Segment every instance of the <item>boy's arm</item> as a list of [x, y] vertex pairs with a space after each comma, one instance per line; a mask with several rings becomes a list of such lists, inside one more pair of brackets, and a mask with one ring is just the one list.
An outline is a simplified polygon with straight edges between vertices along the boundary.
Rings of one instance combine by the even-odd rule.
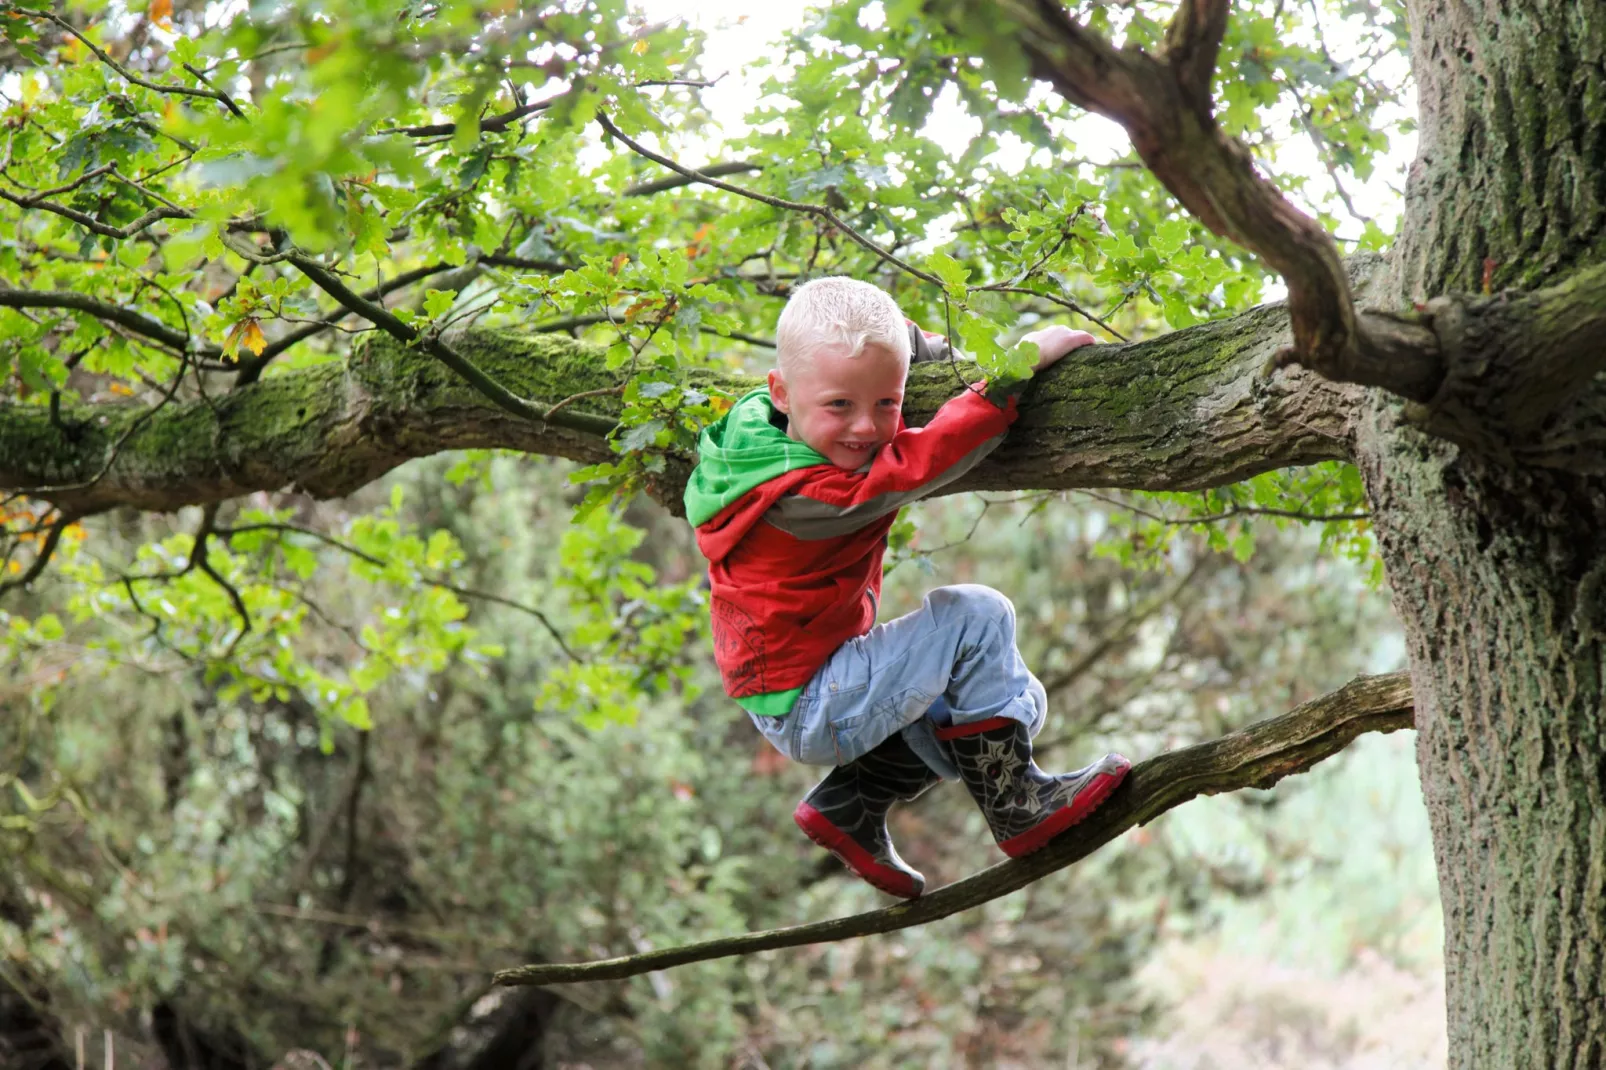
[[[766, 513], [767, 521], [798, 538], [832, 538], [857, 530], [960, 479], [996, 448], [1016, 416], [1016, 399], [1030, 379], [975, 384], [944, 404], [924, 428], [905, 428], [879, 450], [867, 472], [824, 466], [807, 470], [810, 474]], [[1041, 357], [1034, 370], [1043, 370], [1074, 349], [1094, 341], [1091, 335], [1057, 326], [1030, 333], [1023, 340], [1037, 343]], [[928, 352], [936, 348], [928, 338]], [[933, 336], [945, 348], [946, 340]], [[911, 323], [912, 336], [919, 330]]]
[[998, 405], [979, 389], [969, 388], [943, 405], [925, 427], [902, 429], [879, 451], [866, 472], [823, 465], [807, 470], [809, 475], [765, 514], [765, 520], [800, 539], [836, 538], [870, 524], [959, 479], [997, 447], [1017, 413], [1013, 396]]

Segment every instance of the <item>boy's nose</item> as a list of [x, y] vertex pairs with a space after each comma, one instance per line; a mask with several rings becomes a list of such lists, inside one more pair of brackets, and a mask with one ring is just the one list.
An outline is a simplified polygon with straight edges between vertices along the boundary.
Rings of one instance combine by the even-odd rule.
[[873, 413], [861, 409], [851, 424], [851, 430], [854, 435], [873, 436], [876, 432], [876, 426]]

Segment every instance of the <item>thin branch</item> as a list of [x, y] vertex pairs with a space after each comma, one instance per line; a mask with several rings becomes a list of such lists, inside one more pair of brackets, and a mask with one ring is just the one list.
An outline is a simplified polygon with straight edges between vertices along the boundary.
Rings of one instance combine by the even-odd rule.
[[895, 931], [947, 917], [1014, 892], [1082, 859], [1129, 830], [1199, 796], [1248, 788], [1269, 788], [1283, 777], [1304, 771], [1341, 751], [1362, 734], [1411, 728], [1414, 714], [1408, 673], [1358, 678], [1339, 690], [1227, 736], [1157, 756], [1136, 764], [1115, 794], [1083, 822], [1032, 856], [1003, 863], [914, 900], [848, 917], [706, 941], [593, 962], [531, 965], [498, 972], [494, 979], [499, 985], [547, 985], [619, 979], [691, 963]]
[[[549, 99], [519, 106], [479, 123], [480, 132], [500, 132], [518, 120], [547, 109], [565, 93]], [[453, 122], [384, 129], [378, 132], [384, 134], [398, 134], [417, 138], [449, 136], [455, 134], [458, 124]]]
[[[390, 563], [357, 547], [317, 530], [280, 522], [263, 522], [215, 529], [215, 534], [227, 540], [237, 535], [258, 531], [273, 531], [305, 535], [382, 569], [388, 569]], [[434, 576], [420, 575], [422, 582], [467, 598], [499, 604], [522, 612], [536, 619], [570, 660], [577, 662], [581, 660], [569, 647], [549, 618], [540, 610], [497, 594], [453, 584]]]
[[786, 200], [724, 182], [705, 173], [682, 166], [669, 158], [656, 153], [628, 137], [604, 114], [599, 112], [596, 118], [605, 131], [640, 155], [670, 169], [694, 182], [699, 182], [780, 209], [811, 215], [821, 219], [885, 262], [893, 265], [913, 276], [940, 288], [944, 285], [939, 278], [912, 266], [845, 223], [830, 209], [823, 205]]
[[1270, 507], [1235, 506], [1218, 513], [1193, 516], [1173, 517], [1145, 510], [1126, 501], [1094, 491], [1077, 489], [1076, 493], [1159, 523], [1172, 526], [1213, 523], [1240, 516], [1266, 516], [1310, 522], [1354, 522], [1370, 520], [1371, 514], [1366, 512], [1335, 513], [1325, 514]]
[[43, 18], [56, 24], [89, 48], [99, 59], [129, 82], [154, 91], [216, 100], [226, 105], [237, 115], [243, 118], [238, 109], [226, 95], [212, 88], [198, 89], [182, 85], [157, 83], [142, 78], [125, 68], [106, 52], [90, 40], [68, 21], [54, 14], [23, 11], [22, 13], [37, 18]]
[[[699, 179], [685, 174], [632, 185], [622, 191], [621, 196], [646, 196], [698, 183]], [[745, 161], [729, 161], [716, 163], [697, 169], [700, 175], [711, 177], [722, 177], [730, 175], [764, 170], [761, 164]]]
[[[93, 180], [116, 170], [117, 162], [113, 161], [99, 167], [86, 171], [75, 180], [60, 186], [34, 192], [20, 199], [28, 206], [53, 196], [73, 191]], [[20, 185], [27, 184], [14, 179]]]
[[217, 98], [233, 113], [236, 118], [245, 119], [245, 114], [230, 96], [217, 89], [212, 84], [206, 74], [187, 63], [183, 63], [182, 67], [205, 86], [213, 91]]
[[[505, 410], [531, 420], [544, 420], [543, 410], [516, 396], [470, 361], [446, 346], [438, 337], [418, 331], [402, 321], [385, 308], [356, 294], [331, 271], [299, 251], [293, 249], [277, 256], [287, 259], [340, 304], [367, 319], [386, 333], [404, 343], [415, 344], [458, 374], [486, 398]], [[568, 429], [593, 434], [608, 434], [617, 425], [615, 420], [590, 414], [566, 412], [553, 422]], [[247, 259], [256, 259], [255, 255], [229, 245]]]
[[506, 267], [555, 274], [577, 269], [579, 265], [569, 264], [555, 261], [527, 258], [503, 254], [485, 254], [480, 257], [480, 263], [491, 266]]
[[1130, 341], [1127, 337], [1101, 317], [1088, 311], [1072, 300], [1030, 288], [999, 283], [974, 287], [975, 290], [1018, 294], [1032, 296], [1049, 301], [1085, 318], [1122, 342]]
[[[238, 365], [239, 375], [235, 382], [236, 387], [256, 381], [269, 363], [284, 352], [303, 341], [338, 325], [340, 321], [353, 314], [350, 309], [342, 307], [339, 311], [333, 312], [318, 320], [312, 321], [265, 346], [262, 352]], [[458, 265], [439, 263], [406, 271], [386, 280], [361, 295], [367, 301], [378, 301], [388, 294], [427, 277], [455, 269]]]
[[[0, 289], [0, 307], [23, 308], [57, 308], [86, 313], [99, 319], [118, 324], [132, 331], [182, 352], [188, 351], [189, 335], [176, 330], [157, 320], [125, 307], [96, 299], [77, 292]], [[221, 356], [221, 346], [208, 346], [196, 350], [196, 354], [211, 357]]]
[[191, 218], [191, 213], [163, 205], [149, 212], [123, 227], [112, 227], [83, 212], [47, 200], [33, 201], [26, 197], [19, 197], [6, 189], [0, 189], [0, 198], [25, 208], [40, 208], [69, 219], [100, 235], [120, 239], [126, 239], [163, 220], [175, 218]]
[[15, 588], [25, 588], [41, 575], [49, 563], [66, 529], [79, 518], [75, 515], [64, 512], [51, 527], [36, 552], [35, 557], [29, 568], [16, 578], [0, 582], [0, 597]]

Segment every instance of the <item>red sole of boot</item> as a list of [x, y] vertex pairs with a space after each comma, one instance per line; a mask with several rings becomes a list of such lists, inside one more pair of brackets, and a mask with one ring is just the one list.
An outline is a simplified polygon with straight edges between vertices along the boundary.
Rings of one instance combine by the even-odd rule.
[[856, 875], [879, 890], [900, 898], [911, 899], [918, 897], [923, 892], [923, 884], [898, 871], [879, 864], [867, 851], [834, 825], [812, 806], [801, 802], [793, 813], [794, 820], [802, 831], [813, 841], [833, 854]]
[[1130, 762], [1121, 756], [1119, 766], [1096, 776], [1088, 786], [1075, 796], [1071, 804], [1056, 811], [1038, 825], [999, 844], [1004, 853], [1012, 858], [1025, 857], [1045, 847], [1053, 838], [1081, 821], [1104, 801], [1124, 779], [1130, 768]]

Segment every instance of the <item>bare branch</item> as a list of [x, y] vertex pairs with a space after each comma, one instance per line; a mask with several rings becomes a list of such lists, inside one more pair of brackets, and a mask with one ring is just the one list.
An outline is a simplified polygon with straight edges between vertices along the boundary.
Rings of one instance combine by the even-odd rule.
[[1123, 833], [1197, 797], [1254, 787], [1265, 789], [1340, 752], [1362, 734], [1411, 728], [1414, 714], [1408, 673], [1358, 678], [1341, 689], [1225, 737], [1150, 758], [1135, 765], [1118, 791], [1086, 820], [1028, 858], [1006, 862], [914, 900], [854, 916], [725, 938], [595, 962], [533, 965], [501, 971], [494, 978], [500, 985], [547, 985], [619, 979], [696, 962], [895, 931], [944, 918], [1009, 894], [1085, 858]]
[[882, 260], [895, 266], [907, 273], [940, 288], [944, 285], [939, 278], [912, 266], [845, 223], [825, 205], [786, 200], [724, 182], [706, 173], [685, 167], [666, 157], [652, 151], [622, 133], [605, 114], [598, 113], [597, 120], [606, 132], [640, 155], [674, 171], [692, 182], [698, 182], [781, 209], [814, 216], [821, 219]]
[[[128, 308], [69, 291], [0, 290], [0, 307], [23, 308], [59, 308], [86, 313], [99, 319], [119, 324], [135, 333], [159, 342], [181, 353], [189, 351], [189, 336], [159, 321]], [[203, 346], [194, 351], [196, 355], [211, 357], [222, 356], [221, 346]]]
[[[697, 183], [699, 179], [683, 174], [633, 185], [622, 191], [622, 196], [646, 196]], [[763, 170], [760, 164], [744, 161], [731, 161], [711, 164], [698, 169], [698, 174], [710, 177], [718, 177]]]

